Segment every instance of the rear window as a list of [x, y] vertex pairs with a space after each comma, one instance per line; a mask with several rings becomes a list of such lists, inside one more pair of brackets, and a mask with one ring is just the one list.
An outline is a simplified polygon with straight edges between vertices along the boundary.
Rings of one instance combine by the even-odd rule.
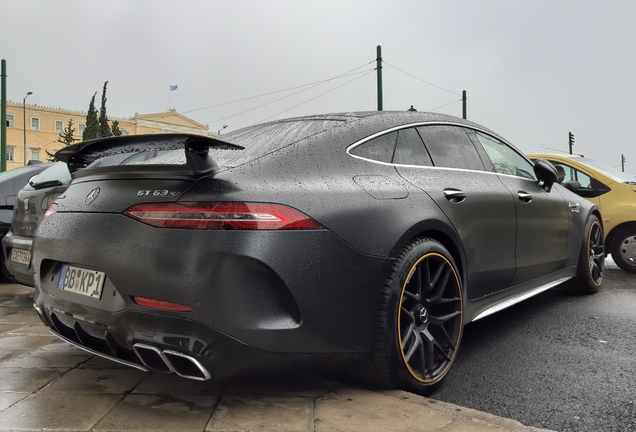
[[[276, 151], [316, 134], [343, 124], [344, 120], [324, 119], [308, 119], [292, 121], [285, 121], [262, 124], [248, 127], [223, 135], [220, 140], [244, 147], [244, 150], [230, 150], [210, 149], [210, 154], [218, 165], [224, 167], [234, 167]], [[143, 162], [145, 164], [185, 164], [185, 156], [183, 150], [175, 150], [153, 159]]]
[[71, 183], [71, 176], [66, 163], [61, 162], [57, 162], [39, 174], [29, 182], [30, 186], [36, 189]]

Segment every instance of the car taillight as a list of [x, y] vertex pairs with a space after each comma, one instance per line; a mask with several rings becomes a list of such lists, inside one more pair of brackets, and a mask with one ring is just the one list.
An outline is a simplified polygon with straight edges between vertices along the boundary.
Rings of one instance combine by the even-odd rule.
[[324, 228], [320, 224], [298, 210], [279, 204], [257, 203], [219, 202], [184, 202], [180, 203], [150, 203], [135, 205], [126, 210], [124, 214], [132, 218], [155, 227], [210, 230], [296, 230], [317, 229]]
[[142, 297], [136, 296], [131, 296], [131, 299], [138, 305], [151, 308], [165, 310], [185, 312], [191, 312], [192, 308], [188, 306], [176, 303], [165, 301]]
[[58, 206], [57, 204], [54, 204], [50, 205], [44, 215], [42, 220], [43, 220], [57, 212]]

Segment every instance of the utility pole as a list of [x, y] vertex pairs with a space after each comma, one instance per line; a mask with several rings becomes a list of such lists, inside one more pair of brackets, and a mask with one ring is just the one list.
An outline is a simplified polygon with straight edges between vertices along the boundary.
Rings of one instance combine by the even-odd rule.
[[463, 115], [463, 119], [467, 119], [467, 99], [466, 90], [463, 90], [462, 95]]
[[624, 155], [625, 154], [621, 154], [621, 160], [622, 172], [625, 172], [625, 165], [626, 159]]
[[1, 89], [0, 100], [1, 98], [0, 119], [1, 123], [0, 130], [0, 172], [6, 171], [6, 60], [2, 59], [1, 62]]
[[377, 110], [382, 112], [383, 108], [382, 82], [382, 64], [381, 51], [381, 47], [379, 44], [377, 47], [377, 57], [376, 61], [377, 79]]
[[570, 131], [569, 134], [569, 154], [572, 154], [572, 148], [574, 144], [575, 140], [574, 141], [574, 136]]

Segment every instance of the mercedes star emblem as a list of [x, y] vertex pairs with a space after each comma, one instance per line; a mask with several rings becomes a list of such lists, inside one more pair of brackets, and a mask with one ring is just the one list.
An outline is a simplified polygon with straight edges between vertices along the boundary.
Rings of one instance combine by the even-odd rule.
[[93, 188], [86, 197], [84, 201], [85, 204], [89, 204], [91, 203], [96, 199], [100, 192], [100, 188], [98, 187], [94, 188]]

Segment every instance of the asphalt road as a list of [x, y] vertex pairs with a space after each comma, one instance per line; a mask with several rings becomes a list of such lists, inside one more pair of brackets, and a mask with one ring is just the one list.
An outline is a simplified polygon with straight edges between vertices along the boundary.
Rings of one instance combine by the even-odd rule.
[[636, 275], [630, 275], [614, 267], [607, 270], [605, 280], [598, 294], [585, 296], [573, 296], [558, 290], [551, 290], [506, 310], [466, 326], [460, 352], [443, 386], [431, 398], [514, 419], [526, 425], [561, 431], [636, 431]]

